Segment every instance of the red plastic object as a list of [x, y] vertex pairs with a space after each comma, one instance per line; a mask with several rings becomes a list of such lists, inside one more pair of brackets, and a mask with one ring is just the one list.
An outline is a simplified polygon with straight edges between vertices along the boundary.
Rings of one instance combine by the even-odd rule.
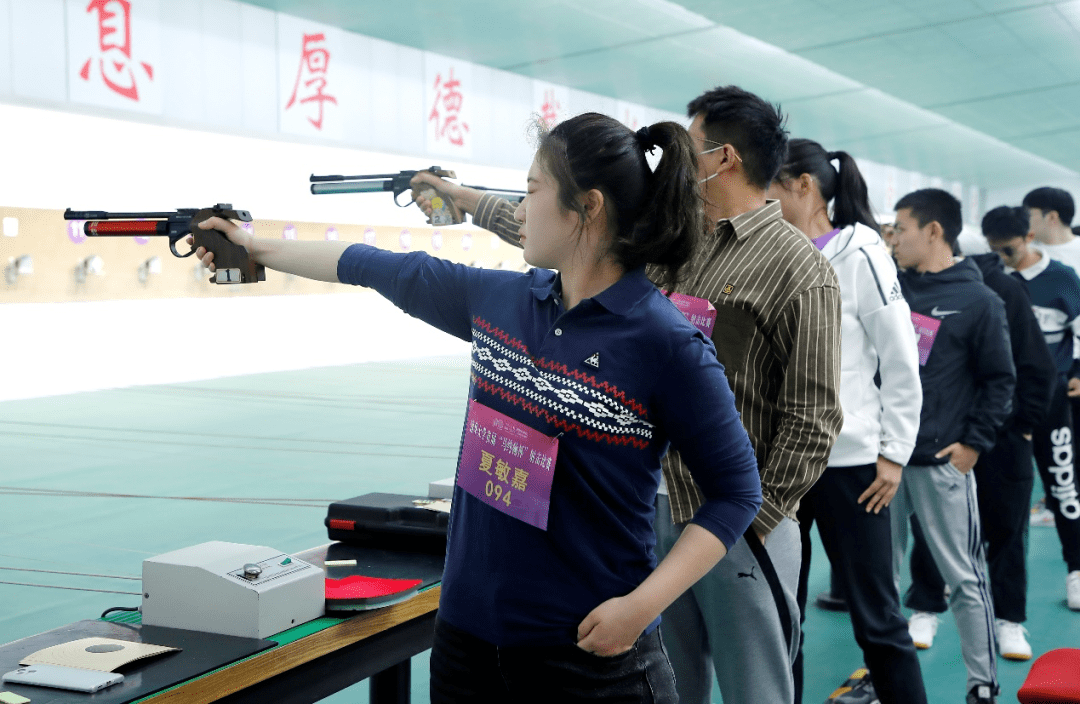
[[143, 234], [154, 235], [159, 233], [159, 221], [92, 221], [86, 224], [88, 234], [102, 235], [107, 234]]
[[344, 530], [351, 531], [355, 529], [355, 520], [335, 519], [329, 519], [329, 528], [337, 530]]
[[418, 579], [400, 579], [378, 578], [362, 576], [352, 576], [341, 579], [326, 579], [326, 597], [327, 601], [342, 600], [369, 599], [388, 596], [409, 590], [421, 584], [422, 580]]
[[1024, 683], [1018, 692], [1018, 699], [1021, 704], [1080, 704], [1080, 649], [1062, 648], [1047, 652], [1035, 660]]

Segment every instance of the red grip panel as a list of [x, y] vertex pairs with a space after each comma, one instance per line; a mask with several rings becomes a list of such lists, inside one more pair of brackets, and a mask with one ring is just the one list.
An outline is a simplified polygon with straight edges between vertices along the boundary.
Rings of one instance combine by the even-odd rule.
[[329, 528], [337, 530], [346, 530], [351, 531], [355, 529], [355, 521], [351, 520], [333, 519], [329, 519]]
[[159, 225], [164, 224], [157, 221], [91, 221], [86, 224], [86, 235], [107, 235], [112, 234], [135, 235], [143, 234], [148, 235], [154, 235], [159, 233]]

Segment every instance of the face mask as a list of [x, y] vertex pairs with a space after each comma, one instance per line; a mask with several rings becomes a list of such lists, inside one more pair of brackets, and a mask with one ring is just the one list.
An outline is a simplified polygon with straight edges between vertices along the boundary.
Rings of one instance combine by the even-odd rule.
[[[721, 144], [720, 146], [697, 153], [700, 156], [724, 149], [727, 144]], [[718, 172], [703, 179], [699, 179], [698, 183], [700, 185], [705, 183], [718, 175]], [[737, 153], [734, 156], [741, 162], [742, 160]]]

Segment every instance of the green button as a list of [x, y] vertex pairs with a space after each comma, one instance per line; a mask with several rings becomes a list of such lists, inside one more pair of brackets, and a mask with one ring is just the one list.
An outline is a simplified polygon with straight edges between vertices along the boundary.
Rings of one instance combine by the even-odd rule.
[[290, 563], [292, 562], [291, 558], [287, 558], [279, 564], [284, 565], [292, 564]]

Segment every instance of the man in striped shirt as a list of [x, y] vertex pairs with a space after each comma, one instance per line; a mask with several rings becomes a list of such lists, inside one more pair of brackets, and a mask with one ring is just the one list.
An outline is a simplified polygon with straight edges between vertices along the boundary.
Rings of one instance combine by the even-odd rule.
[[[796, 595], [801, 559], [801, 535], [794, 518], [799, 500], [823, 472], [843, 420], [838, 394], [840, 371], [840, 293], [836, 274], [812, 242], [782, 218], [779, 201], [766, 201], [765, 193], [786, 155], [786, 131], [777, 110], [757, 96], [730, 85], [709, 92], [689, 103], [690, 133], [697, 146], [708, 223], [716, 223], [678, 292], [710, 303], [717, 315], [710, 332], [758, 460], [764, 503], [751, 529], [730, 550], [723, 561], [663, 613], [663, 636], [675, 672], [680, 701], [694, 704], [710, 702], [714, 670], [725, 701], [789, 704], [795, 699], [792, 671], [800, 636]], [[677, 453], [669, 453], [663, 462], [667, 494], [657, 498], [657, 557], [662, 560], [703, 499]], [[519, 226], [507, 201], [421, 173], [413, 181], [430, 184], [474, 216], [473, 223], [516, 245]], [[413, 193], [422, 209], [429, 205]]]

